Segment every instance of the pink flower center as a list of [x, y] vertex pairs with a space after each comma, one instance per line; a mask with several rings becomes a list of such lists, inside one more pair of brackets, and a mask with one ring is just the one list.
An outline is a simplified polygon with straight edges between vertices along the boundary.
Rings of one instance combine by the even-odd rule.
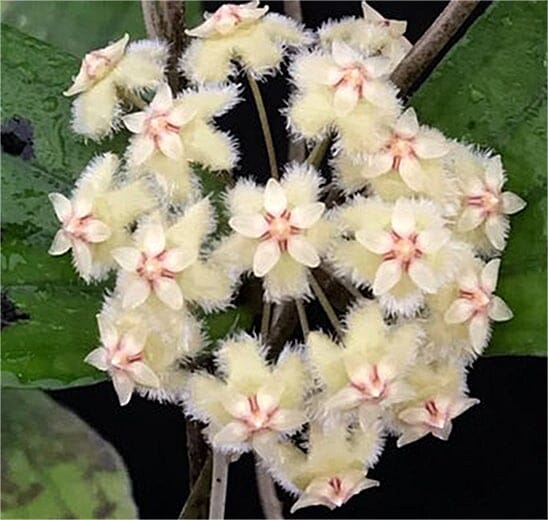
[[166, 112], [153, 112], [148, 118], [145, 124], [146, 132], [154, 141], [157, 146], [157, 140], [165, 133], [179, 133], [181, 127], [173, 124], [169, 122], [170, 111]]
[[332, 86], [336, 89], [343, 88], [349, 88], [355, 91], [359, 97], [363, 97], [363, 93], [368, 77], [364, 68], [358, 64], [346, 67], [339, 67], [342, 77]]
[[425, 426], [432, 427], [438, 429], [443, 429], [447, 421], [447, 411], [444, 412], [438, 408], [434, 400], [429, 400], [425, 402], [424, 406], [430, 416]]
[[404, 271], [408, 270], [412, 262], [422, 256], [422, 252], [417, 245], [417, 234], [413, 233], [407, 237], [399, 236], [396, 232], [392, 231], [391, 233], [393, 242], [392, 250], [383, 255], [383, 260], [393, 260], [395, 259], [399, 261]]
[[340, 506], [348, 500], [351, 495], [350, 490], [345, 489], [345, 487], [341, 478], [337, 476], [328, 479], [328, 485], [330, 486], [328, 500], [335, 505]]
[[111, 65], [111, 60], [99, 51], [92, 51], [84, 56], [83, 63], [85, 72], [89, 79], [100, 79], [109, 68]]
[[130, 364], [137, 361], [141, 361], [143, 358], [142, 352], [137, 354], [129, 355], [124, 351], [124, 338], [122, 337], [114, 347], [112, 350], [109, 349], [108, 359], [111, 365], [115, 368], [122, 370], [126, 368]]
[[381, 402], [386, 396], [386, 390], [387, 390], [385, 382], [379, 377], [377, 365], [372, 365], [368, 378], [363, 380], [352, 379], [350, 385], [362, 393], [362, 398], [364, 401], [375, 402]]
[[273, 239], [277, 241], [281, 250], [284, 251], [287, 249], [287, 242], [291, 235], [295, 235], [300, 233], [300, 229], [290, 223], [291, 213], [287, 208], [280, 216], [274, 216], [267, 212], [264, 217], [269, 227], [267, 231], [261, 236], [261, 240]]
[[272, 419], [278, 411], [278, 407], [276, 406], [267, 409], [263, 409], [259, 406], [256, 394], [247, 397], [248, 405], [248, 411], [246, 415], [238, 418], [238, 420], [245, 424], [248, 429], [250, 434], [259, 433], [257, 432], [265, 431], [270, 429], [269, 424]]
[[474, 315], [481, 314], [487, 314], [489, 305], [491, 301], [491, 292], [488, 290], [481, 287], [476, 288], [478, 289], [470, 290], [460, 289], [459, 293], [459, 297], [465, 299], [469, 301], [473, 304], [474, 308]]
[[393, 161], [392, 168], [398, 170], [402, 159], [409, 156], [415, 156], [414, 145], [414, 137], [408, 138], [397, 135], [399, 134], [394, 134], [390, 140], [387, 148], [393, 157]]
[[498, 214], [502, 212], [502, 200], [500, 192], [494, 192], [486, 188], [483, 193], [479, 195], [468, 196], [467, 201], [468, 205], [482, 209], [482, 214], [486, 217], [493, 214]]
[[78, 217], [72, 216], [65, 222], [62, 229], [74, 239], [80, 240], [86, 242], [90, 243], [89, 231], [89, 227], [95, 220], [91, 213], [82, 217]]
[[175, 273], [171, 271], [164, 266], [164, 260], [167, 250], [165, 250], [158, 255], [150, 257], [143, 253], [142, 254], [140, 263], [137, 269], [137, 274], [151, 283], [163, 277], [168, 278], [175, 278]]
[[232, 4], [225, 4], [218, 9], [213, 15], [213, 17], [215, 24], [221, 31], [232, 28], [239, 24], [241, 22], [242, 18], [239, 11], [239, 6]]

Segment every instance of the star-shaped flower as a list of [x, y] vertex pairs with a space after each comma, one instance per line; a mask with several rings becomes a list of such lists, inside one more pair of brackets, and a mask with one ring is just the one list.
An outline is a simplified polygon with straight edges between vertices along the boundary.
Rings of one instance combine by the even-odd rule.
[[181, 69], [193, 81], [199, 83], [220, 83], [236, 72], [231, 62], [236, 61], [255, 76], [259, 78], [279, 67], [288, 48], [304, 45], [309, 39], [303, 28], [292, 19], [275, 14], [267, 14], [269, 6], [259, 7], [259, 0], [242, 4], [224, 4], [211, 14], [205, 14], [205, 21], [197, 27], [186, 31], [189, 36], [196, 38], [188, 47], [181, 59]]
[[138, 42], [128, 45], [130, 35], [126, 34], [121, 39], [104, 48], [92, 51], [85, 55], [78, 74], [73, 83], [63, 94], [67, 96], [79, 95], [73, 106], [73, 129], [77, 132], [93, 139], [98, 139], [110, 133], [116, 125], [121, 109], [121, 103], [125, 101], [123, 93], [129, 91], [135, 93], [156, 86], [163, 79], [163, 71], [167, 57], [167, 47], [157, 42]]
[[310, 360], [325, 387], [326, 395], [323, 400], [325, 411], [350, 410], [361, 406], [372, 407], [383, 407], [408, 398], [409, 394], [403, 381], [406, 371], [413, 362], [422, 337], [422, 330], [414, 324], [407, 324], [400, 326], [389, 326], [385, 324], [381, 307], [375, 303], [362, 304], [351, 311], [346, 320], [346, 333], [342, 340], [343, 346], [338, 346], [324, 334], [317, 332], [310, 333], [307, 340]]
[[434, 130], [419, 126], [416, 114], [413, 108], [408, 108], [397, 120], [390, 135], [378, 153], [367, 156], [362, 163], [361, 173], [364, 178], [369, 179], [383, 175], [393, 170], [397, 171], [406, 185], [413, 191], [424, 191], [430, 181], [423, 168], [423, 161], [441, 158], [449, 153], [450, 148], [442, 134]]
[[463, 204], [464, 208], [457, 224], [458, 229], [463, 232], [467, 232], [477, 229], [481, 226], [491, 245], [498, 250], [504, 250], [506, 243], [506, 239], [509, 229], [509, 225], [507, 215], [511, 215], [520, 211], [526, 206], [526, 202], [517, 195], [511, 192], [502, 192], [502, 188], [505, 182], [504, 172], [500, 156], [489, 159], [482, 176], [474, 176], [462, 179], [461, 184], [464, 197]]
[[72, 249], [77, 269], [82, 273], [90, 273], [92, 268], [92, 254], [90, 250], [90, 244], [103, 242], [109, 238], [111, 233], [107, 224], [94, 217], [92, 210], [92, 202], [88, 199], [79, 198], [72, 201], [59, 193], [50, 193], [49, 198], [53, 205], [56, 215], [62, 226], [55, 236], [52, 244], [48, 252], [52, 255], [61, 255]]
[[206, 374], [196, 373], [190, 379], [187, 406], [193, 414], [208, 423], [208, 435], [213, 447], [227, 451], [247, 451], [259, 436], [276, 436], [281, 433], [290, 433], [299, 429], [306, 419], [302, 406], [307, 386], [307, 377], [304, 365], [297, 353], [286, 350], [280, 358], [276, 366], [270, 367], [265, 360], [259, 342], [248, 336], [243, 336], [237, 339], [225, 341], [216, 354], [221, 379]]
[[468, 270], [456, 278], [459, 289], [459, 298], [454, 301], [445, 313], [445, 320], [447, 324], [468, 323], [470, 340], [476, 352], [480, 353], [487, 344], [490, 328], [490, 320], [497, 321], [507, 321], [513, 317], [512, 311], [502, 299], [494, 294], [497, 284], [501, 259], [493, 259], [484, 266], [480, 274], [473, 270]]
[[248, 181], [242, 180], [228, 193], [227, 203], [231, 216], [229, 223], [234, 232], [225, 238], [213, 255], [215, 259], [236, 276], [251, 270], [258, 277], [262, 278], [266, 297], [270, 302], [310, 295], [308, 276], [309, 269], [319, 266], [321, 257], [325, 255], [336, 231], [334, 225], [325, 214], [324, 204], [319, 201], [321, 179], [310, 166], [294, 164], [287, 168], [281, 181], [270, 179], [264, 189]]
[[183, 156], [183, 145], [179, 136], [182, 127], [193, 119], [196, 113], [184, 105], [175, 106], [170, 87], [166, 84], [162, 84], [158, 89], [155, 96], [146, 110], [128, 115], [123, 118], [124, 123], [131, 132], [138, 134], [132, 146], [133, 151], [132, 160], [137, 165], [142, 164], [153, 154], [155, 150], [174, 160], [180, 160]]
[[121, 405], [126, 405], [130, 400], [136, 385], [142, 385], [148, 387], [156, 388], [160, 386], [159, 378], [146, 363], [143, 352], [147, 338], [142, 330], [137, 330], [120, 335], [114, 325], [102, 315], [97, 316], [102, 346], [94, 350], [85, 358], [86, 362], [103, 371], [108, 371], [112, 378], [113, 383]]
[[264, 211], [260, 213], [233, 216], [228, 223], [232, 229], [245, 237], [259, 240], [253, 259], [253, 274], [258, 277], [263, 277], [274, 267], [281, 257], [282, 253], [286, 252], [297, 262], [308, 267], [317, 267], [320, 262], [320, 258], [315, 248], [303, 235], [303, 231], [312, 227], [318, 222], [325, 210], [325, 204], [317, 202], [289, 208], [287, 197], [281, 184], [276, 179], [269, 179], [264, 191], [263, 204]]

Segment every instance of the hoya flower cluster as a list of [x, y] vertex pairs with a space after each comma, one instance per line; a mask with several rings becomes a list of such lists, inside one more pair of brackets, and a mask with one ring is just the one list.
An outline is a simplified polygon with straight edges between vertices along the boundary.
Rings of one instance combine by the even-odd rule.
[[[386, 436], [395, 434], [399, 447], [430, 434], [444, 440], [449, 437], [453, 420], [478, 401], [467, 396], [466, 370], [488, 344], [493, 321], [509, 320], [513, 313], [496, 293], [501, 257], [509, 231], [509, 217], [526, 205], [517, 195], [504, 190], [505, 176], [501, 158], [449, 139], [436, 129], [421, 125], [413, 108], [405, 108], [389, 75], [410, 48], [403, 21], [387, 20], [363, 2], [363, 17], [327, 23], [314, 33], [254, 2], [224, 5], [187, 33], [192, 39], [180, 59], [180, 69], [192, 86], [180, 93], [171, 91], [165, 76], [167, 46], [160, 42], [128, 42], [129, 36], [87, 55], [68, 95], [75, 95], [73, 130], [96, 140], [126, 127], [130, 140], [122, 159], [109, 152], [92, 160], [70, 194], [49, 195], [61, 225], [49, 252], [57, 256], [72, 249], [75, 268], [86, 282], [102, 280], [113, 271], [117, 279], [97, 318], [101, 344], [85, 360], [110, 375], [122, 406], [129, 402], [134, 391], [152, 398], [182, 402], [187, 413], [205, 424], [204, 433], [213, 449], [235, 454], [252, 450], [275, 479], [298, 498], [292, 510], [311, 505], [340, 506], [360, 491], [379, 484], [367, 476], [380, 455]], [[241, 101], [239, 80], [267, 80], [289, 56], [292, 93], [284, 111], [292, 136], [314, 146], [331, 141], [330, 181], [309, 163], [290, 163], [261, 186], [250, 176], [236, 179], [214, 205], [212, 194], [204, 193], [197, 171], [229, 172], [239, 160], [245, 171], [246, 157], [239, 157], [237, 139], [216, 127], [215, 119]], [[336, 337], [317, 329], [309, 333], [305, 316], [301, 316], [303, 343], [286, 345], [279, 354], [270, 347], [269, 334], [240, 331], [216, 344], [208, 371], [198, 361], [212, 351], [200, 317], [233, 304], [239, 286], [252, 278], [261, 281], [265, 306], [296, 305], [318, 298], [332, 321]], [[322, 270], [355, 294], [341, 325], [315, 277]]]

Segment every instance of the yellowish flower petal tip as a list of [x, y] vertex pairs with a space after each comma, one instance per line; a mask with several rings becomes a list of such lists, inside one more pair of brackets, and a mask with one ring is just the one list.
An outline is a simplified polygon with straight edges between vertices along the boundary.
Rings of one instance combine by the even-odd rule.
[[243, 4], [224, 4], [214, 13], [205, 15], [205, 20], [200, 26], [186, 31], [188, 35], [196, 38], [189, 46], [181, 58], [180, 67], [183, 73], [191, 80], [198, 83], [220, 83], [236, 73], [231, 62], [234, 60], [257, 79], [277, 71], [288, 49], [305, 45], [310, 41], [310, 37], [298, 23], [291, 19], [277, 14], [267, 14], [268, 6], [260, 7], [257, 1]]

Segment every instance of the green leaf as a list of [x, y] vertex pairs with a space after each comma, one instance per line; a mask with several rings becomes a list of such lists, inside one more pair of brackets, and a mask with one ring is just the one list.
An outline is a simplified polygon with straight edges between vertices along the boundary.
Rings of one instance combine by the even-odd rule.
[[108, 42], [122, 37], [127, 31], [133, 40], [146, 37], [140, 1], [96, 1], [92, 2], [40, 1], [10, 2], [2, 2], [2, 21], [40, 40], [51, 44], [75, 56], [82, 56], [90, 50], [104, 47]]
[[137, 512], [132, 499], [130, 482], [123, 462], [112, 446], [105, 441], [79, 418], [39, 391], [17, 390], [2, 390], [2, 493], [1, 512], [4, 519], [43, 518], [136, 518]]
[[493, 150], [501, 155], [508, 174], [506, 189], [517, 193], [529, 203], [523, 212], [511, 218], [512, 230], [508, 246], [503, 256], [498, 293], [510, 305], [515, 315], [512, 321], [497, 324], [488, 354], [546, 354], [546, 165], [546, 75], [545, 62], [546, 40], [546, 2], [540, 1], [527, 3], [498, 1], [487, 10], [450, 52], [412, 100], [421, 120], [439, 128], [449, 136]]
[[[105, 379], [105, 374], [83, 362], [84, 356], [98, 344], [95, 316], [101, 307], [104, 286], [87, 286], [77, 276], [72, 268], [69, 255], [53, 258], [46, 252], [59, 225], [46, 195], [54, 191], [69, 193], [75, 180], [87, 163], [95, 154], [111, 149], [122, 151], [125, 135], [121, 135], [100, 145], [90, 143], [86, 145], [70, 131], [70, 101], [60, 95], [79, 66], [79, 60], [6, 26], [2, 26], [2, 116], [5, 121], [15, 116], [29, 120], [34, 132], [34, 156], [29, 160], [2, 153], [2, 285], [10, 302], [31, 318], [6, 325], [2, 333], [2, 385], [53, 388], [88, 384]], [[228, 334], [236, 326], [249, 326], [251, 318], [247, 310], [234, 309], [226, 313], [220, 313], [207, 318], [206, 327], [212, 340]], [[224, 185], [210, 174], [202, 172], [202, 180], [208, 191], [218, 192]]]

